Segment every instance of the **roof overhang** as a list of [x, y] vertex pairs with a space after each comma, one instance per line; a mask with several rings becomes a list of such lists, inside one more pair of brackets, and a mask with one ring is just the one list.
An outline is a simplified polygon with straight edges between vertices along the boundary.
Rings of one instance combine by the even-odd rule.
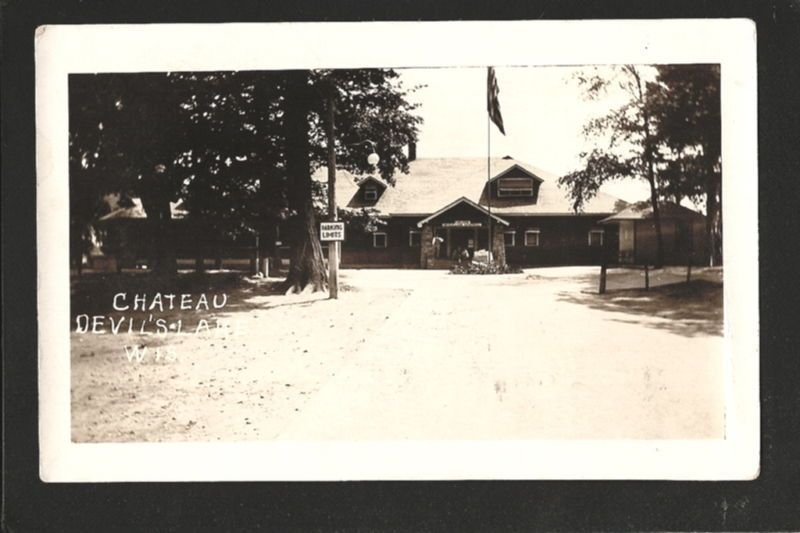
[[506, 226], [510, 226], [509, 222], [491, 213], [485, 208], [473, 201], [465, 197], [462, 197], [442, 208], [417, 223], [417, 226], [421, 228], [425, 224], [441, 215], [458, 205], [464, 203], [485, 214], [497, 222]]
[[493, 182], [511, 173], [512, 171], [517, 170], [540, 183], [544, 182], [544, 180], [522, 166], [516, 163], [515, 163], [509, 167], [491, 178], [489, 181], [489, 183]]
[[367, 183], [370, 182], [374, 183], [380, 186], [385, 189], [389, 186], [382, 181], [378, 179], [373, 176], [367, 176], [358, 182], [356, 186], [361, 187]]

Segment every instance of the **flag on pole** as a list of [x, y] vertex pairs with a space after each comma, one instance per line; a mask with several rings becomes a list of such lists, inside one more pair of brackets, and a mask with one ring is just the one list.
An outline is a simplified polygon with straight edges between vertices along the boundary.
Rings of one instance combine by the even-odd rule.
[[500, 109], [499, 98], [498, 100], [499, 89], [495, 74], [494, 67], [488, 67], [487, 86], [487, 108], [490, 119], [497, 126], [501, 133], [505, 135], [503, 120]]

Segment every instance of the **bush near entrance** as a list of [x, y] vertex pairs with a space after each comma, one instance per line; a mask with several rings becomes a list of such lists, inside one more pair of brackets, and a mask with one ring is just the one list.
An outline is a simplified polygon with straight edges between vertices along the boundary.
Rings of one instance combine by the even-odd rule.
[[505, 274], [523, 273], [520, 268], [502, 264], [492, 263], [472, 262], [468, 264], [456, 264], [452, 266], [450, 270], [451, 274], [465, 275], [466, 274], [482, 275]]

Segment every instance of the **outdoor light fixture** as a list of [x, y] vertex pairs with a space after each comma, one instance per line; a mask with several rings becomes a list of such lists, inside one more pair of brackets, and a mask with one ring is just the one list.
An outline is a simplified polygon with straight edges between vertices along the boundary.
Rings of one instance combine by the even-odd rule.
[[375, 166], [379, 163], [380, 159], [379, 155], [373, 151], [372, 153], [368, 155], [367, 160], [368, 164]]
[[372, 151], [367, 158], [367, 163], [372, 166], [376, 166], [380, 160], [380, 156], [376, 153], [375, 148], [375, 142], [370, 140], [363, 141], [370, 144]]
[[348, 144], [344, 146], [352, 146], [366, 144], [370, 144], [372, 152], [367, 156], [367, 163], [372, 166], [376, 166], [380, 161], [380, 156], [376, 152], [375, 145], [377, 144], [373, 141], [369, 139]]

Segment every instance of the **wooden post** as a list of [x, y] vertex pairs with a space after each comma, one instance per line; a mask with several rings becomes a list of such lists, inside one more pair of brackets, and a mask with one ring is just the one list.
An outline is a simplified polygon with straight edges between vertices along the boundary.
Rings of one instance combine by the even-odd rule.
[[255, 237], [255, 265], [254, 274], [257, 275], [261, 272], [261, 258], [260, 237], [260, 233], [256, 230]]
[[600, 279], [599, 290], [599, 294], [604, 294], [606, 291], [607, 268], [608, 266], [605, 263], [601, 264]]
[[646, 263], [645, 266], [645, 290], [649, 290], [649, 267]]
[[686, 281], [688, 284], [691, 280], [691, 274], [693, 259], [693, 254], [690, 254], [688, 261], [687, 268], [687, 274]]
[[[330, 221], [337, 221], [336, 190], [335, 191], [336, 175], [335, 132], [335, 102], [332, 96], [328, 100], [328, 114], [326, 128], [328, 150], [328, 212]], [[328, 242], [329, 296], [330, 299], [338, 299], [338, 268], [339, 264], [338, 253], [338, 242]]]

